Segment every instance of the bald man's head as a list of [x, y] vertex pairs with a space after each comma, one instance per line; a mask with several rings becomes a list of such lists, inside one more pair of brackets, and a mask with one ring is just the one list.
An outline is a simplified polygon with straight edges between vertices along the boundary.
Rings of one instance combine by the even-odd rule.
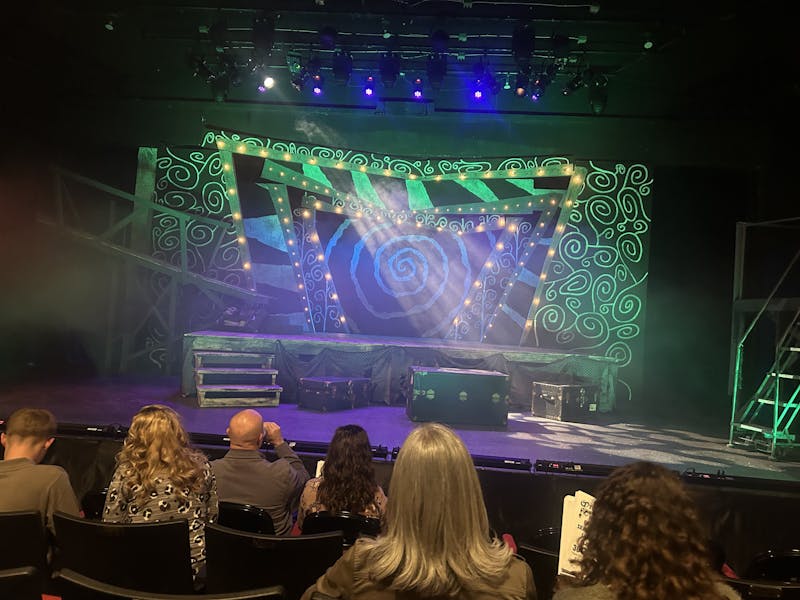
[[236, 413], [231, 419], [227, 431], [230, 441], [231, 448], [256, 449], [260, 448], [264, 434], [264, 426], [262, 417], [257, 411], [250, 409], [246, 409]]

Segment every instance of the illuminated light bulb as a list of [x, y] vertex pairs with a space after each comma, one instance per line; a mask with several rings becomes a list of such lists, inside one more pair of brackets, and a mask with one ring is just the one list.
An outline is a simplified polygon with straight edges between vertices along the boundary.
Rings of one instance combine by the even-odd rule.
[[504, 210], [508, 210], [509, 208], [508, 204], [507, 206], [506, 204], [504, 207]]
[[292, 246], [294, 244], [293, 240], [288, 240], [287, 244], [290, 246]]
[[291, 160], [292, 156], [291, 154], [287, 153], [285, 153], [283, 157], [285, 161], [286, 160]]
[[484, 226], [482, 225], [480, 225], [476, 227], [476, 231], [479, 232], [483, 232], [484, 230]]
[[539, 227], [542, 228], [546, 225], [543, 222], [539, 224]]
[[523, 266], [524, 264], [524, 262], [520, 261], [519, 264], [519, 266]]
[[502, 308], [503, 304], [501, 303], [497, 306], [500, 308]]
[[241, 216], [239, 212], [235, 212], [231, 215], [234, 220], [238, 220], [241, 219]]
[[435, 208], [434, 211], [434, 213], [438, 213], [439, 212], [439, 208]]
[[311, 241], [315, 243], [319, 242], [319, 238], [317, 234], [316, 233], [312, 235], [311, 240]]
[[480, 211], [481, 213], [485, 213], [486, 209], [485, 208], [481, 208]]
[[321, 262], [322, 261], [324, 260], [324, 255], [320, 253], [320, 254], [317, 255], [317, 260]]
[[417, 175], [412, 173], [410, 174], [409, 175], [409, 179], [414, 180], [418, 179], [417, 178]]
[[306, 187], [308, 185], [307, 181], [303, 181], [302, 184], [302, 186]]
[[490, 268], [492, 267], [492, 263], [491, 261], [487, 261], [485, 264], [486, 268]]
[[498, 221], [498, 225], [501, 227], [505, 227], [506, 222], [505, 218], [500, 218]]
[[489, 328], [492, 328], [493, 327], [493, 323], [490, 323], [489, 326]]
[[536, 174], [540, 176], [543, 175], [544, 172], [543, 169], [537, 169], [537, 170]]
[[303, 289], [304, 287], [305, 286], [301, 283], [299, 284], [298, 285], [298, 289]]
[[390, 169], [385, 169], [383, 172], [385, 176], [390, 176], [392, 172]]
[[529, 245], [531, 247], [532, 247], [536, 244], [534, 242], [530, 242]]
[[263, 157], [267, 157], [268, 156], [268, 152], [266, 150], [262, 150], [258, 153]]
[[466, 175], [464, 174], [460, 174], [459, 177], [460, 180], [464, 180], [466, 179]]
[[435, 181], [438, 182], [442, 180], [442, 176], [440, 175], [436, 175], [434, 178]]
[[251, 263], [249, 262], [244, 262], [243, 264], [243, 268], [246, 270], [250, 270], [251, 268]]
[[246, 240], [244, 236], [239, 236], [237, 239], [238, 243], [240, 244], [244, 244]]
[[244, 144], [238, 146], [237, 151], [238, 152], [242, 153], [245, 152], [246, 148]]
[[355, 216], [358, 218], [361, 218], [363, 216], [361, 211], [357, 211]]
[[556, 201], [555, 199], [551, 199], [550, 204], [552, 205], [556, 205]]
[[335, 165], [335, 166], [337, 169], [341, 169], [344, 168], [344, 165], [340, 162]]
[[341, 316], [340, 319], [341, 322], [345, 322], [346, 318], [345, 320], [345, 316]]
[[398, 218], [396, 221], [397, 226], [402, 225], [402, 219]]
[[309, 308], [308, 310], [308, 307], [304, 307], [304, 311], [307, 312], [308, 312]]
[[504, 245], [502, 242], [498, 242], [496, 245], [496, 249], [498, 250], [502, 250], [504, 249]]
[[525, 327], [526, 328], [531, 328], [533, 323], [532, 320], [526, 320]]
[[568, 208], [569, 207], [572, 205], [572, 201], [571, 200], [567, 200], [565, 204]]
[[338, 300], [338, 294], [334, 293], [332, 294], [331, 295], [331, 299], [336, 300]]
[[278, 197], [277, 201], [279, 202], [277, 203], [281, 203], [283, 202], [283, 198], [282, 197]]
[[458, 232], [457, 230], [457, 235], [460, 236], [464, 235], [463, 234], [463, 233], [460, 229]]
[[337, 206], [335, 209], [335, 211], [337, 214], [341, 214], [343, 211], [343, 209], [342, 208]]
[[300, 266], [299, 262], [295, 262], [294, 265], [295, 267], [299, 267]]
[[282, 177], [286, 174], [282, 171], [280, 171], [279, 174]]
[[225, 147], [225, 142], [221, 140], [217, 140], [217, 142], [216, 143], [218, 148], [220, 148], [220, 149]]
[[309, 164], [313, 165], [317, 164], [317, 160], [314, 158], [310, 158], [308, 162]]
[[528, 202], [528, 207], [532, 207], [532, 202]]
[[513, 223], [511, 224], [510, 224], [508, 228], [509, 232], [515, 232], [517, 228], [515, 224]]
[[418, 222], [417, 221], [416, 226], [417, 228], [421, 228], [422, 226], [422, 224]]
[[223, 165], [223, 169], [226, 171], [229, 171], [231, 167], [230, 166], [228, 163], [226, 163]]
[[481, 287], [481, 285], [480, 281], [475, 281], [474, 284], [475, 287]]
[[364, 172], [366, 172], [367, 168], [366, 166], [362, 165], [359, 167], [359, 171], [363, 173]]
[[453, 323], [455, 325], [459, 324], [458, 323], [458, 318], [456, 318], [458, 317], [454, 318]]
[[465, 307], [466, 306], [469, 306], [471, 304], [471, 300], [470, 299], [466, 299], [464, 302]]
[[304, 210], [302, 214], [303, 217], [305, 218], [309, 218], [310, 216], [310, 211], [306, 210]]
[[557, 228], [558, 231], [561, 232], [564, 230], [564, 225], [562, 224], [563, 225], [559, 225]]
[[542, 273], [540, 276], [541, 279], [546, 279], [546, 273]]
[[533, 300], [534, 305], [539, 305], [540, 303], [540, 298], [536, 297], [538, 298], [534, 298], [534, 302]]
[[283, 221], [286, 225], [287, 224], [289, 223], [289, 219], [288, 217], [284, 217]]
[[554, 256], [555, 252], [555, 249], [551, 249], [547, 251], [549, 256]]
[[231, 195], [235, 195], [236, 191], [235, 188], [229, 188], [228, 192], [230, 196]]
[[491, 172], [487, 172], [485, 173], [484, 174], [484, 178], [490, 178], [492, 177], [492, 173]]

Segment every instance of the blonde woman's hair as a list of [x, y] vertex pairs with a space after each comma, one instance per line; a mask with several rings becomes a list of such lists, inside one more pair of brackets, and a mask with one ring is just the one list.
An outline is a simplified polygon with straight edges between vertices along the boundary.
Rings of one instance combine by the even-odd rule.
[[412, 431], [403, 444], [393, 470], [387, 509], [385, 534], [368, 544], [370, 578], [392, 590], [413, 592], [421, 596], [454, 596], [463, 590], [487, 590], [504, 576], [512, 559], [513, 551], [498, 539], [490, 537], [488, 519], [481, 488], [473, 462], [461, 439], [451, 429], [439, 424], [426, 424]]
[[127, 436], [117, 457], [117, 464], [123, 475], [123, 493], [128, 500], [140, 500], [147, 497], [156, 488], [155, 479], [159, 477], [168, 479], [180, 494], [186, 495], [190, 492], [201, 492], [205, 486], [207, 460], [204, 454], [189, 447], [188, 435], [181, 423], [179, 415], [171, 408], [161, 405], [149, 405], [144, 407], [134, 416]]

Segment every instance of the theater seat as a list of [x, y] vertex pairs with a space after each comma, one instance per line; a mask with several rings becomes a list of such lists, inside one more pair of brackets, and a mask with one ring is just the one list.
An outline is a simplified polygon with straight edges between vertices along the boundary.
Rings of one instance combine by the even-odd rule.
[[531, 568], [537, 593], [537, 600], [550, 600], [553, 595], [558, 572], [558, 553], [559, 552], [523, 543], [519, 543], [517, 552], [528, 564]]
[[783, 550], [770, 550], [754, 557], [745, 571], [744, 575], [746, 579], [775, 581], [800, 584], [800, 549], [785, 549]]
[[0, 600], [41, 600], [42, 596], [42, 588], [40, 572], [34, 567], [26, 566], [0, 570]]
[[302, 534], [314, 534], [335, 531], [342, 531], [345, 546], [351, 546], [359, 536], [364, 535], [375, 537], [380, 534], [381, 524], [379, 519], [364, 516], [359, 514], [343, 511], [334, 513], [326, 511], [308, 514], [303, 521]]
[[58, 552], [57, 568], [71, 570], [107, 584], [150, 592], [183, 594], [193, 592], [193, 580], [190, 559], [188, 522], [182, 519], [149, 523], [124, 524], [107, 523], [74, 517], [57, 511], [53, 516]]
[[226, 501], [219, 501], [219, 515], [217, 521], [220, 525], [234, 529], [255, 533], [270, 535], [275, 533], [273, 521], [268, 511], [264, 508], [248, 504], [238, 503]]
[[281, 585], [224, 594], [172, 594], [154, 593], [111, 585], [86, 576], [69, 569], [62, 569], [55, 574], [56, 579], [63, 591], [63, 600], [114, 600], [134, 598], [138, 600], [196, 600], [200, 598], [207, 600], [284, 600], [285, 592]]
[[307, 588], [311, 585], [343, 554], [343, 538], [341, 532], [296, 536], [270, 536], [239, 531], [216, 524], [208, 524], [206, 528], [206, 593], [225, 593], [252, 588], [274, 585], [285, 586], [287, 600], [297, 600]]
[[747, 579], [737, 578], [738, 579], [724, 577], [723, 582], [737, 591], [743, 600], [800, 600], [800, 583], [796, 584], [784, 583], [776, 581]]
[[[48, 545], [41, 515], [38, 511], [16, 511], [14, 512], [0, 512], [0, 540], [4, 541], [0, 545], [0, 569], [28, 566], [35, 567], [40, 573], [45, 573], [47, 569], [47, 559]], [[7, 540], [14, 540], [14, 543], [7, 543]]]

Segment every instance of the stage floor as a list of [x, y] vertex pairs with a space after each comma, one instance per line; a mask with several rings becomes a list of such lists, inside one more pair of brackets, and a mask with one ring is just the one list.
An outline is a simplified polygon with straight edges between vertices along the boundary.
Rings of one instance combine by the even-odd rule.
[[[727, 446], [727, 422], [702, 426], [676, 422], [657, 422], [653, 419], [600, 415], [595, 423], [559, 422], [533, 416], [529, 413], [510, 412], [507, 428], [481, 427], [454, 425], [472, 454], [598, 465], [618, 465], [641, 459], [649, 460], [683, 472], [688, 469], [713, 474], [722, 471], [729, 476], [800, 482], [800, 460], [773, 461], [765, 454]], [[0, 391], [0, 417], [5, 417], [15, 409], [23, 406], [49, 408], [61, 423], [126, 426], [140, 407], [154, 402], [169, 405], [181, 414], [188, 432], [224, 434], [228, 419], [238, 408], [198, 408], [194, 397], [181, 397], [179, 376], [147, 380], [119, 378], [82, 381], [36, 382], [11, 385]], [[402, 444], [405, 436], [417, 425], [406, 417], [405, 407], [378, 405], [342, 411], [323, 413], [300, 409], [294, 403], [259, 409], [265, 419], [279, 423], [287, 440], [328, 443], [337, 426], [350, 423], [362, 425], [367, 431], [372, 444], [386, 446], [389, 450]]]

